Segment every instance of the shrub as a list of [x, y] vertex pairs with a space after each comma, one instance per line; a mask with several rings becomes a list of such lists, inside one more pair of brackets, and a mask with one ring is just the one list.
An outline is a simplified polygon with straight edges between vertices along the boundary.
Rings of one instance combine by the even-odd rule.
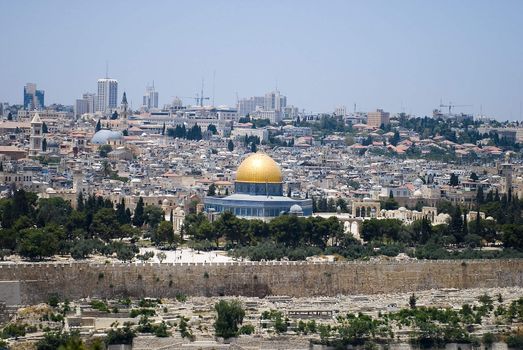
[[253, 334], [255, 330], [255, 328], [254, 326], [249, 324], [250, 325], [245, 325], [241, 326], [238, 332], [239, 334], [243, 334], [248, 335]]
[[123, 327], [125, 328], [119, 329], [111, 329], [107, 334], [106, 339], [105, 337], [105, 342], [107, 345], [120, 344], [125, 344], [129, 345], [132, 344], [133, 339], [136, 335], [134, 331], [128, 326]]
[[155, 316], [156, 314], [155, 310], [147, 308], [142, 308], [138, 309], [132, 309], [130, 312], [130, 317], [133, 318], [138, 317], [136, 316], [142, 315], [147, 317], [151, 316]]
[[239, 300], [225, 301], [227, 300], [222, 300], [215, 304], [215, 310], [217, 313], [217, 317], [214, 325], [215, 327], [215, 332], [217, 336], [225, 338], [230, 338], [236, 336], [238, 332], [238, 327], [243, 321], [243, 317], [245, 316], [245, 312]]
[[182, 293], [176, 293], [176, 296], [175, 297], [178, 302], [183, 302], [187, 301], [187, 295], [186, 295]]
[[26, 326], [25, 324], [15, 323], [9, 323], [3, 328], [2, 333], [2, 338], [13, 338], [11, 337], [17, 338], [21, 336], [25, 336], [26, 332]]
[[91, 305], [92, 308], [99, 311], [110, 313], [110, 310], [108, 306], [104, 301], [98, 300], [93, 300], [90, 305]]
[[58, 295], [56, 294], [51, 294], [48, 299], [48, 305], [52, 307], [57, 307], [60, 301], [60, 299]]

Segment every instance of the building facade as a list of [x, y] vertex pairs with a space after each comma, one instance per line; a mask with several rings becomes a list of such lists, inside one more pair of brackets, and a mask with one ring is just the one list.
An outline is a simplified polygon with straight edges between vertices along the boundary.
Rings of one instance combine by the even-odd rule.
[[96, 111], [104, 113], [109, 112], [117, 107], [118, 88], [118, 81], [114, 79], [105, 78], [103, 79], [98, 79], [97, 98], [97, 106]]
[[158, 103], [158, 92], [155, 91], [154, 84], [152, 86], [148, 86], [146, 87], [146, 91], [143, 97], [143, 104], [142, 102], [143, 108], [144, 108], [148, 110], [151, 109], [157, 109], [159, 104]]
[[40, 110], [45, 107], [44, 100], [45, 91], [36, 89], [36, 84], [32, 83], [27, 83], [24, 87], [23, 105], [25, 110], [33, 110], [37, 109]]
[[388, 112], [384, 112], [382, 109], [378, 109], [374, 112], [368, 112], [367, 115], [367, 125], [378, 128], [382, 125], [389, 125], [390, 123], [390, 115]]

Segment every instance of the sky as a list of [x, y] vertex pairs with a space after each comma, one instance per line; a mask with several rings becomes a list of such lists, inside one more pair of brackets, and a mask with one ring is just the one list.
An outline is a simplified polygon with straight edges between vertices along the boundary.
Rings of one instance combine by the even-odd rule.
[[105, 77], [107, 61], [110, 77], [119, 80], [119, 95], [125, 91], [134, 109], [139, 107], [147, 84], [154, 82], [161, 105], [171, 102], [173, 96], [191, 97], [200, 91], [204, 78], [204, 95], [214, 97], [215, 105], [235, 105], [237, 97], [258, 96], [277, 88], [287, 96], [287, 102], [309, 112], [332, 112], [336, 106], [345, 105], [348, 110], [369, 111], [379, 108], [392, 112], [404, 112], [422, 116], [429, 115], [441, 102], [469, 106], [457, 107], [453, 111], [487, 115], [502, 120], [522, 120], [523, 88], [523, 1], [442, 0], [434, 1], [386, 0], [346, 1], [268, 0], [115, 1], [0, 0], [0, 102], [21, 103], [25, 83], [32, 82], [45, 91], [45, 103], [71, 104], [85, 92], [95, 92], [97, 79]]

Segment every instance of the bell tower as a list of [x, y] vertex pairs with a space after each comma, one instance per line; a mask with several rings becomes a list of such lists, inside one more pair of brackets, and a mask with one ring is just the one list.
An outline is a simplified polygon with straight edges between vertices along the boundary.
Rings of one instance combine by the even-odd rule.
[[36, 112], [30, 124], [31, 125], [30, 144], [30, 157], [37, 157], [42, 150], [42, 137], [43, 139], [42, 131], [42, 127], [43, 123], [38, 114]]

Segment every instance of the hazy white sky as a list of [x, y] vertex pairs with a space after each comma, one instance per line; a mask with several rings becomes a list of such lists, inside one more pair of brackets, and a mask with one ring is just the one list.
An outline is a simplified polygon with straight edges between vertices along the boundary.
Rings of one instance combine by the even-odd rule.
[[483, 112], [501, 119], [520, 119], [523, 99], [523, 1], [422, 1], [394, 0], [372, 1], [231, 1], [30, 1], [0, 0], [0, 102], [21, 103], [24, 83], [35, 82], [46, 94], [46, 104], [55, 102], [70, 104], [84, 92], [96, 90], [96, 79], [105, 76], [105, 63], [109, 62], [109, 75], [120, 82], [119, 94], [126, 92], [134, 107], [138, 107], [146, 85], [154, 80], [162, 104], [170, 102], [172, 96], [193, 96], [200, 90], [201, 78], [205, 78], [207, 96], [212, 95], [213, 72], [215, 72], [215, 104], [235, 104], [237, 94], [241, 97], [263, 94], [277, 86], [288, 98], [288, 103], [312, 112], [329, 111], [340, 105], [365, 111], [382, 108], [392, 112], [404, 111], [422, 115], [429, 114], [441, 101], [474, 105], [460, 110], [471, 113]]

